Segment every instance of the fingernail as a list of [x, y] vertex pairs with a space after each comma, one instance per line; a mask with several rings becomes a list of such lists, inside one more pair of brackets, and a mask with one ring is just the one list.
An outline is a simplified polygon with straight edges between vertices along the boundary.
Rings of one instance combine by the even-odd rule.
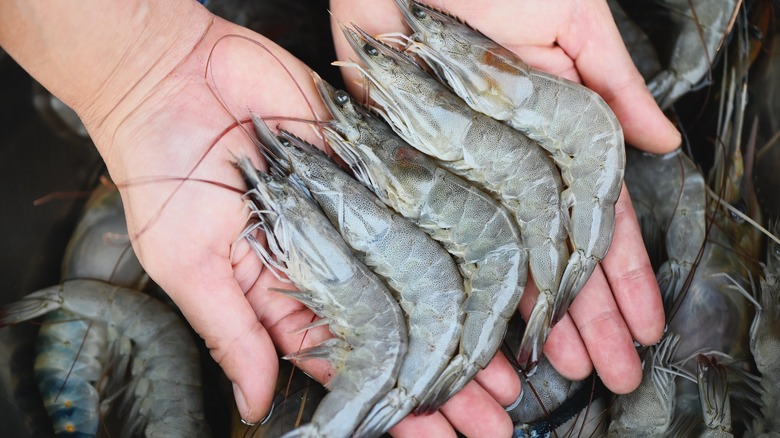
[[251, 412], [245, 397], [239, 386], [235, 383], [232, 383], [235, 401], [239, 412], [241, 416], [241, 422], [246, 425], [251, 426], [254, 424], [244, 419], [250, 417]]

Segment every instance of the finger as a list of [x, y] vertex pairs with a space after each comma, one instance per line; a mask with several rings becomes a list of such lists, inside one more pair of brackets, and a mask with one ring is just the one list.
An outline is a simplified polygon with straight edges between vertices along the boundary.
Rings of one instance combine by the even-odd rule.
[[584, 83], [599, 94], [613, 110], [624, 130], [626, 141], [640, 149], [656, 153], [670, 152], [680, 145], [681, 137], [674, 125], [668, 120], [655, 102], [629, 55], [615, 24], [606, 2], [602, 1], [581, 2], [584, 6], [581, 11], [575, 11], [573, 22], [559, 38], [560, 45], [575, 61], [576, 66]]
[[440, 410], [454, 428], [464, 435], [470, 437], [498, 437], [511, 436], [513, 427], [510, 419], [504, 408], [497, 403], [488, 392], [477, 383], [472, 381], [450, 399]]
[[406, 417], [389, 431], [390, 435], [397, 437], [411, 438], [446, 437], [455, 437], [457, 435], [449, 421], [440, 412], [436, 412], [430, 415], [423, 415], [419, 416], [412, 414]]
[[186, 270], [189, 274], [170, 284], [165, 280], [160, 281], [162, 287], [170, 294], [192, 326], [204, 340], [212, 356], [233, 384], [234, 395], [241, 418], [252, 423], [259, 421], [267, 412], [271, 404], [278, 367], [276, 351], [269, 335], [257, 319], [254, 311], [247, 301], [242, 290], [232, 276], [231, 266], [223, 259], [210, 259], [194, 265], [192, 270]]
[[[566, 315], [553, 328], [544, 346], [544, 353], [551, 364], [561, 375], [571, 380], [581, 380], [589, 376], [593, 368], [587, 349], [579, 334], [579, 333], [570, 316]], [[527, 321], [538, 296], [538, 291], [530, 278], [520, 304], [520, 312]]]
[[639, 385], [642, 375], [641, 364], [629, 331], [617, 306], [603, 271], [599, 265], [571, 306], [569, 312], [585, 344], [594, 366], [603, 382], [613, 393], [624, 394], [633, 390]]
[[616, 206], [616, 217], [615, 232], [612, 245], [601, 265], [606, 275], [621, 313], [634, 339], [644, 345], [652, 345], [658, 342], [663, 334], [665, 319], [661, 296], [649, 258], [644, 248], [641, 233], [628, 192], [624, 184]]
[[477, 373], [474, 380], [502, 406], [507, 406], [516, 401], [520, 394], [522, 388], [521, 383], [516, 371], [512, 367], [506, 357], [499, 351], [495, 356], [488, 364], [486, 368]]

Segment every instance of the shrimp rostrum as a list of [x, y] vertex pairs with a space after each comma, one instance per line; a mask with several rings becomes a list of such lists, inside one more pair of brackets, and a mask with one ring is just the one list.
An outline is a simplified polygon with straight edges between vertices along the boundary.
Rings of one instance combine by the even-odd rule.
[[[377, 276], [355, 258], [351, 250], [312, 200], [308, 198], [301, 183], [293, 177], [283, 180], [271, 177], [255, 169], [247, 158], [241, 158], [238, 165], [249, 187], [250, 208], [260, 221], [249, 227], [244, 235], [263, 262], [278, 275], [283, 272], [302, 292], [286, 292], [292, 297], [300, 301], [329, 324], [330, 331], [337, 336], [317, 346], [302, 350], [285, 358], [300, 361], [311, 358], [329, 359], [336, 373], [326, 385], [330, 392], [318, 407], [311, 422], [285, 435], [289, 437], [315, 437], [348, 436], [352, 434], [374, 404], [393, 388], [407, 348], [406, 322], [396, 300]], [[248, 233], [253, 228], [262, 228], [268, 239], [268, 251]]]

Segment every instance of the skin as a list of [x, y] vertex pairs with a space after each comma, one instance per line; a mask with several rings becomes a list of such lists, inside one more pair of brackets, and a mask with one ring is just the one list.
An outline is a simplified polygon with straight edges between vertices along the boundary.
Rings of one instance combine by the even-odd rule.
[[[247, 212], [237, 193], [211, 184], [160, 180], [162, 176], [190, 177], [240, 188], [245, 186], [230, 161], [233, 155], [247, 154], [260, 164], [254, 145], [236, 128], [219, 137], [234, 122], [207, 86], [215, 83], [228, 107], [238, 118], [247, 119], [249, 108], [264, 116], [312, 117], [300, 93], [276, 60], [252, 43], [236, 38], [219, 39], [226, 35], [242, 35], [266, 45], [291, 72], [320, 117], [326, 115], [304, 65], [261, 36], [215, 17], [194, 1], [156, 2], [150, 0], [58, 2], [0, 0], [0, 45], [37, 80], [80, 114], [123, 197], [133, 246], [148, 274], [168, 292], [231, 380], [241, 417], [252, 423], [263, 417], [270, 406], [277, 368], [277, 356], [315, 345], [330, 336], [325, 326], [302, 334], [293, 332], [313, 319], [312, 312], [272, 288], [291, 288], [265, 269], [243, 240], [233, 244], [245, 224]], [[516, 23], [495, 27], [503, 13], [478, 1], [441, 4], [525, 57], [532, 65], [583, 82], [603, 95], [619, 116], [628, 141], [643, 149], [661, 153], [679, 146], [679, 135], [654, 105], [613, 28], [604, 2], [527, 1], [509, 8], [529, 23], [520, 34], [512, 30]], [[594, 275], [563, 321], [553, 331], [545, 351], [563, 374], [577, 379], [587, 375], [593, 363], [608, 386], [616, 392], [628, 392], [640, 382], [641, 371], [630, 341], [652, 344], [661, 336], [663, 321], [660, 299], [626, 192], [619, 202], [614, 244], [603, 264], [605, 274]], [[508, 436], [511, 425], [501, 406], [513, 402], [521, 388], [506, 359], [499, 355], [477, 378], [433, 416], [409, 417], [391, 431], [396, 436], [454, 436], [456, 429], [468, 436]], [[400, 18], [390, 0], [332, 1], [332, 11], [342, 22], [356, 21], [372, 33], [402, 29]], [[300, 367], [322, 382], [334, 372], [323, 361], [308, 361]], [[280, 126], [316, 143], [309, 127], [284, 122]], [[210, 74], [205, 78], [208, 57], [215, 45]], [[337, 37], [340, 56], [348, 56], [344, 43]], [[521, 306], [527, 316], [533, 303], [527, 300]], [[530, 30], [538, 23], [546, 23], [545, 29]]]

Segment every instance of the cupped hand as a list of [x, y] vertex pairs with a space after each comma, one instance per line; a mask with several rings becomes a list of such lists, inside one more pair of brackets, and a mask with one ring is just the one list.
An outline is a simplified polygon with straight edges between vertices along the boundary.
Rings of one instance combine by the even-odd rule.
[[[219, 100], [239, 119], [248, 119], [249, 109], [261, 115], [313, 119], [308, 104], [281, 64], [287, 67], [320, 118], [326, 118], [307, 68], [292, 56], [259, 35], [201, 12], [200, 29], [192, 40], [192, 49], [169, 71], [142, 77], [131, 91], [115, 104], [106, 117], [85, 117], [89, 129], [123, 195], [133, 245], [145, 269], [171, 296], [232, 382], [241, 418], [254, 423], [268, 412], [276, 379], [278, 353], [284, 355], [318, 344], [331, 336], [325, 326], [300, 333], [296, 331], [314, 320], [314, 314], [298, 302], [276, 291], [294, 287], [280, 280], [262, 264], [243, 239], [238, 239], [249, 217], [241, 193], [244, 183], [232, 163], [236, 156], [247, 155], [260, 165], [255, 145], [241, 128], [231, 128], [234, 122]], [[504, 360], [497, 359], [482, 375], [489, 383], [469, 385], [458, 399], [446, 404], [442, 411], [477, 421], [489, 431], [508, 427], [501, 404], [510, 404], [520, 392], [518, 377]], [[396, 427], [397, 436], [455, 436], [455, 430], [439, 413], [424, 417], [410, 417]], [[301, 368], [320, 382], [327, 382], [334, 371], [322, 360], [303, 361]], [[283, 127], [317, 144], [309, 126], [293, 122], [281, 122]], [[278, 61], [257, 45], [236, 35], [260, 42], [278, 57]], [[472, 435], [467, 427], [461, 432]]]
[[[487, 0], [467, 2], [439, 0], [428, 4], [450, 12], [520, 56], [524, 61], [537, 68], [584, 84], [601, 95], [614, 111], [623, 128], [626, 142], [649, 152], [667, 152], [679, 147], [681, 136], [655, 103], [626, 51], [605, 0], [531, 0], [498, 4]], [[631, 392], [641, 381], [641, 365], [632, 340], [647, 345], [656, 343], [663, 333], [664, 317], [659, 290], [642, 241], [638, 223], [627, 192], [624, 186], [616, 206], [615, 235], [609, 252], [569, 310], [569, 314], [553, 329], [545, 348], [545, 354], [560, 373], [575, 380], [586, 377], [594, 367], [607, 387], [618, 393]], [[347, 0], [332, 0], [331, 5], [337, 54], [342, 61], [356, 58], [334, 22], [355, 23], [372, 35], [409, 31], [392, 0], [365, 0], [358, 3]], [[530, 314], [537, 293], [530, 281], [520, 309], [525, 318]], [[348, 69], [342, 73], [353, 86], [357, 73]], [[351, 92], [359, 94], [363, 91], [355, 85]]]

